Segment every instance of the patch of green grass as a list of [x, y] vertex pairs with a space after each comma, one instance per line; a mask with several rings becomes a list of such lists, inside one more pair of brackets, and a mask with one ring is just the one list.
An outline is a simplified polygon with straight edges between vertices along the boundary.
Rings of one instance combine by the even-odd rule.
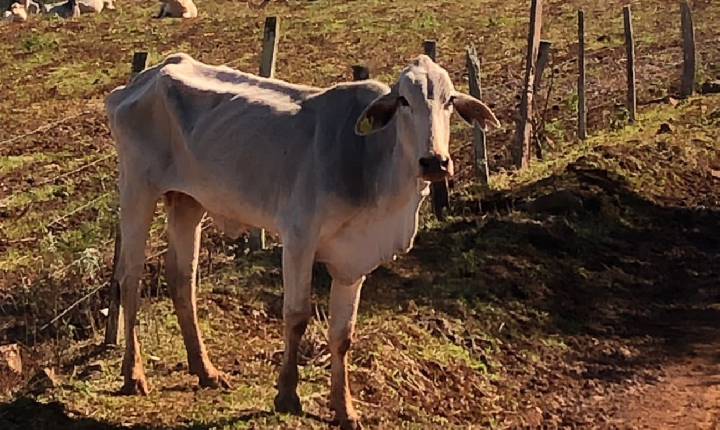
[[47, 161], [49, 158], [45, 153], [37, 153], [36, 154], [24, 155], [12, 155], [0, 158], [0, 174], [7, 174], [14, 170], [19, 169], [28, 164], [35, 162], [40, 162]]
[[56, 49], [59, 45], [58, 36], [52, 33], [42, 33], [38, 31], [34, 31], [29, 33], [24, 34], [19, 41], [19, 45], [23, 52], [31, 54], [35, 54], [41, 52], [47, 53], [48, 51]]

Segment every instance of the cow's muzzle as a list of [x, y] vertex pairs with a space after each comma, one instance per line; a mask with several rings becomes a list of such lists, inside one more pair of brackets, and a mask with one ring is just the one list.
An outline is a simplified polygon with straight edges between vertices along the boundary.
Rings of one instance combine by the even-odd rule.
[[419, 163], [421, 168], [423, 179], [427, 181], [440, 181], [445, 179], [448, 177], [453, 175], [453, 161], [448, 157], [436, 154], [428, 157], [419, 158]]

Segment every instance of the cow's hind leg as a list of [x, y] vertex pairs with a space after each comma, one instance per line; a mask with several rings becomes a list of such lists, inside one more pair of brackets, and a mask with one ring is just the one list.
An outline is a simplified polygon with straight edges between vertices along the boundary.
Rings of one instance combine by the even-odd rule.
[[347, 353], [350, 349], [356, 320], [361, 288], [366, 277], [362, 277], [353, 283], [347, 284], [333, 280], [331, 288], [330, 301], [330, 320], [329, 343], [331, 354], [331, 398], [330, 405], [335, 413], [334, 421], [340, 424], [341, 429], [361, 429], [357, 414], [352, 404], [352, 399], [348, 383], [347, 362]]
[[302, 412], [299, 398], [296, 391], [299, 378], [297, 365], [298, 349], [302, 337], [305, 331], [311, 315], [311, 288], [312, 266], [314, 258], [314, 244], [297, 237], [283, 237], [283, 272], [284, 294], [283, 314], [285, 347], [282, 367], [278, 381], [278, 393], [274, 401], [275, 408], [279, 412], [298, 414]]
[[122, 372], [124, 379], [124, 384], [121, 391], [125, 394], [148, 394], [148, 388], [145, 376], [136, 329], [137, 313], [140, 302], [140, 280], [145, 261], [145, 247], [156, 204], [156, 200], [141, 190], [136, 192], [128, 186], [121, 190], [120, 203], [120, 217], [121, 245], [116, 278], [120, 286], [121, 296], [121, 303], [124, 321], [125, 351], [122, 366]]
[[196, 276], [200, 242], [201, 222], [205, 210], [196, 200], [189, 196], [178, 192], [170, 192], [165, 194], [165, 204], [168, 217], [168, 251], [166, 257], [166, 279], [186, 348], [190, 373], [198, 376], [200, 385], [204, 387], [217, 388], [221, 387], [228, 388], [228, 383], [209, 360], [198, 325], [196, 295]]

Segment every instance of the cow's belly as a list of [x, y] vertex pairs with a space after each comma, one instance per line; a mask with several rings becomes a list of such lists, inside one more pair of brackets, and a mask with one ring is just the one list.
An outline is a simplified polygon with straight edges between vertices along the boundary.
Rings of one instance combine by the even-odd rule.
[[246, 196], [236, 190], [224, 189], [222, 184], [209, 184], [195, 183], [191, 184], [176, 182], [165, 190], [180, 192], [192, 197], [205, 209], [215, 225], [222, 233], [232, 238], [236, 238], [253, 227], [262, 228], [274, 233], [278, 233], [275, 223], [274, 211], [270, 208], [254, 202], [249, 202]]
[[345, 284], [349, 284], [370, 273], [381, 264], [389, 262], [395, 259], [397, 255], [407, 253], [412, 247], [418, 226], [418, 211], [424, 195], [417, 195], [407, 205], [397, 212], [388, 216], [382, 216], [372, 213], [359, 215], [339, 229], [335, 234], [323, 240], [317, 250], [316, 260], [327, 264], [330, 273], [335, 281]]

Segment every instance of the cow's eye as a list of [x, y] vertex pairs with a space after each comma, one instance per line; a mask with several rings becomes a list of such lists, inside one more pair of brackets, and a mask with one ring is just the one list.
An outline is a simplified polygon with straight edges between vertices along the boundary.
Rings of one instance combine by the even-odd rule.
[[399, 96], [398, 101], [399, 104], [403, 106], [409, 106], [409, 104], [406, 98], [402, 96]]

